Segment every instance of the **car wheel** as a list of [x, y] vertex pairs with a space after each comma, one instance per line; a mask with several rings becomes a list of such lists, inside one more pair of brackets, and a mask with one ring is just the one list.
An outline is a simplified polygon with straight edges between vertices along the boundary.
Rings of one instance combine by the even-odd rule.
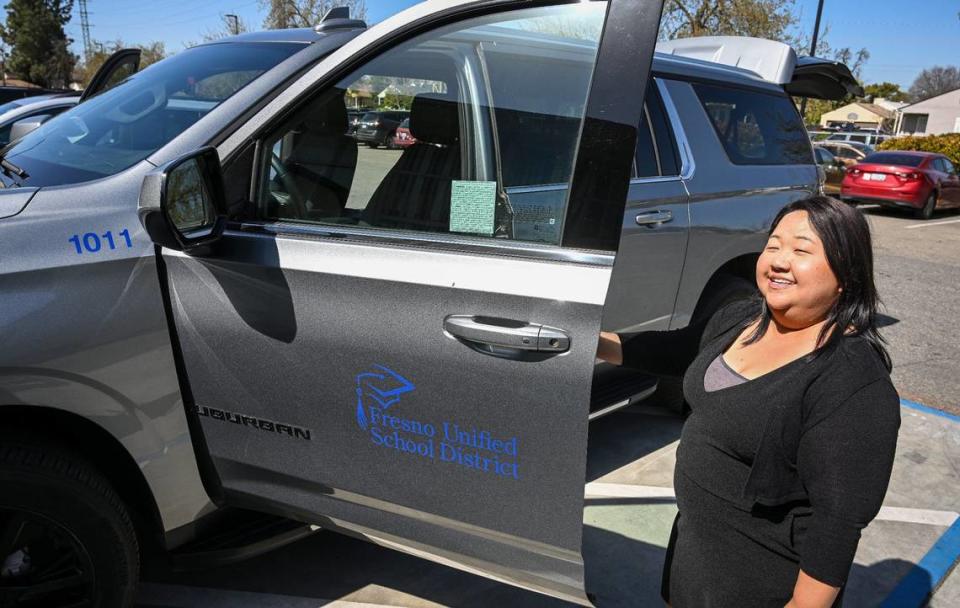
[[914, 211], [916, 219], [930, 220], [933, 215], [937, 201], [937, 193], [933, 190], [928, 197], [923, 207]]
[[0, 605], [51, 608], [73, 606], [95, 606], [105, 608], [121, 608], [132, 606], [139, 572], [139, 554], [137, 538], [127, 509], [107, 480], [90, 465], [74, 455], [51, 448], [5, 440], [0, 450]]
[[[755, 283], [741, 277], [729, 275], [720, 281], [718, 287], [708, 294], [699, 302], [691, 320], [694, 323], [711, 316], [723, 307], [732, 302], [750, 297], [758, 293]], [[683, 378], [674, 376], [660, 376], [658, 380], [657, 393], [653, 396], [655, 405], [659, 405], [679, 415], [686, 416], [690, 410], [682, 390]]]

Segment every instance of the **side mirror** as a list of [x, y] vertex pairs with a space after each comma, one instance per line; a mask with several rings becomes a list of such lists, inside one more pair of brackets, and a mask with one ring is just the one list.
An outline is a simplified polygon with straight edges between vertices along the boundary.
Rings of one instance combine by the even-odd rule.
[[49, 115], [37, 115], [15, 122], [11, 127], [9, 141], [13, 142], [23, 137], [39, 127], [52, 117]]
[[221, 235], [225, 226], [226, 208], [222, 172], [218, 154], [213, 147], [205, 147], [174, 160], [148, 174], [144, 179], [141, 189], [138, 212], [142, 224], [154, 243], [172, 249], [189, 252], [217, 241]]

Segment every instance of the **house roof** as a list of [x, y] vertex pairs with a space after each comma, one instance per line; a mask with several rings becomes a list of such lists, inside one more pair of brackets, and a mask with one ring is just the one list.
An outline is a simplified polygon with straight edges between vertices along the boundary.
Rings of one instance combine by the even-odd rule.
[[940, 98], [943, 97], [960, 93], [960, 88], [958, 88], [941, 94], [936, 96], [932, 97], [904, 106], [899, 109], [900, 112], [904, 112], [906, 110], [915, 106], [921, 105]]
[[872, 103], [868, 103], [856, 102], [857, 105], [885, 119], [890, 119], [894, 118], [895, 112], [882, 106]]
[[889, 119], [893, 119], [895, 115], [893, 111], [873, 103], [859, 102], [854, 102], [828, 112], [823, 115], [828, 116], [840, 115], [844, 116], [852, 110], [859, 109], [870, 113], [879, 118], [884, 120]]

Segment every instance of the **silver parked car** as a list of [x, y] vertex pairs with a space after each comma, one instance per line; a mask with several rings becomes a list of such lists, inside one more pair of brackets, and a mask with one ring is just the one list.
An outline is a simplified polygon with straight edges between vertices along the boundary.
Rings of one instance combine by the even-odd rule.
[[[598, 329], [677, 328], [748, 288], [767, 226], [780, 206], [819, 189], [811, 147], [787, 91], [830, 96], [857, 86], [842, 65], [800, 61], [784, 46], [775, 65], [745, 59], [770, 56], [770, 42], [717, 38], [712, 62], [679, 43], [654, 56], [660, 1], [621, 0], [536, 6], [514, 1], [437, 0], [425, 2], [369, 28], [336, 10], [314, 29], [250, 33], [184, 50], [51, 120], [3, 150], [0, 197], [0, 332], [0, 599], [121, 606], [131, 604], [141, 552], [158, 548], [182, 565], [222, 563], [299, 538], [315, 526], [350, 533], [570, 601], [586, 603], [580, 546], [588, 419], [653, 391], [657, 379], [610, 374], [594, 365]], [[346, 101], [375, 83], [405, 82], [413, 144], [401, 151], [367, 151], [347, 135]], [[755, 65], [755, 72], [722, 63]]]
[[0, 106], [0, 148], [25, 135], [49, 120], [79, 103], [114, 86], [137, 71], [141, 53], [140, 49], [120, 49], [109, 57], [91, 79], [88, 87], [81, 93], [40, 95], [13, 100]]

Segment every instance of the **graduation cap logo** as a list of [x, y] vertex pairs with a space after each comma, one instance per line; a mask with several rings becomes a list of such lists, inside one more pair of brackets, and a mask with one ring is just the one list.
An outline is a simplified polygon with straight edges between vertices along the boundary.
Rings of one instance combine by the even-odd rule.
[[373, 371], [366, 372], [356, 375], [357, 408], [356, 415], [358, 425], [365, 431], [368, 426], [368, 422], [364, 407], [364, 399], [368, 398], [374, 400], [384, 411], [400, 401], [400, 395], [415, 390], [415, 385], [399, 374], [382, 365], [373, 365]]

